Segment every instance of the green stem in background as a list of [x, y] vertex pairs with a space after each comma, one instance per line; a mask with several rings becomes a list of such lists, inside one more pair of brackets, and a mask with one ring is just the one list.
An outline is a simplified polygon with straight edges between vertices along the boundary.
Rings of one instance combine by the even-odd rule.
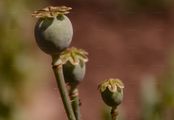
[[76, 120], [80, 120], [81, 116], [80, 111], [80, 107], [79, 96], [78, 89], [75, 87], [71, 87], [69, 93], [71, 101], [71, 103], [76, 119]]
[[118, 120], [117, 117], [118, 119], [118, 114], [117, 107], [112, 107], [111, 112], [112, 120]]
[[53, 56], [53, 69], [57, 82], [57, 83], [59, 90], [64, 106], [65, 110], [69, 120], [76, 120], [72, 107], [70, 101], [68, 94], [68, 91], [67, 91], [65, 82], [63, 74], [62, 65], [63, 64], [56, 64], [56, 62], [59, 62], [55, 60], [59, 58], [54, 58]]

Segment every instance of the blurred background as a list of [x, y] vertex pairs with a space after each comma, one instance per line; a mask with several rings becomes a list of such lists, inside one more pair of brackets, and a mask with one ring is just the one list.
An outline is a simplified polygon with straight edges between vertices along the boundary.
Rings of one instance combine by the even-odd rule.
[[40, 50], [37, 46], [35, 41], [33, 32], [34, 26], [37, 20], [31, 17], [31, 13], [35, 10], [51, 5], [57, 6], [62, 5], [66, 5], [73, 8], [71, 12], [68, 16], [71, 20], [74, 28], [74, 36], [71, 46], [75, 46], [84, 49], [89, 52], [89, 61], [87, 65], [87, 72], [84, 82], [79, 86], [82, 105], [81, 108], [83, 120], [110, 120], [109, 109], [104, 104], [97, 89], [97, 85], [102, 81], [108, 78], [118, 78], [124, 81], [125, 87], [124, 101], [119, 108], [120, 114], [120, 120], [174, 120], [174, 113], [174, 53], [174, 2], [170, 0], [84, 0], [17, 0], [13, 1], [9, 0], [1, 0], [0, 3], [0, 88], [0, 120], [56, 120], [60, 119], [67, 120], [63, 107], [51, 66], [51, 58]]

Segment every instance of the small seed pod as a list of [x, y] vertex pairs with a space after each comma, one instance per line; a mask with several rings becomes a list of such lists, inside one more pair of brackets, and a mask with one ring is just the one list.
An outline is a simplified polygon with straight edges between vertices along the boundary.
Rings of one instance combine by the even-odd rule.
[[87, 52], [83, 50], [74, 48], [70, 48], [64, 51], [60, 54], [60, 60], [62, 61], [63, 65], [63, 71], [66, 84], [67, 83], [72, 86], [75, 86], [82, 81], [85, 75], [86, 69], [86, 63], [88, 60], [87, 55], [86, 57], [87, 53]]
[[112, 107], [116, 107], [122, 102], [123, 98], [123, 90], [124, 86], [122, 82], [118, 79], [110, 79], [108, 80], [107, 80], [100, 84], [98, 88], [99, 88], [103, 101], [109, 106]]
[[35, 11], [32, 15], [39, 19], [36, 24], [35, 27], [35, 35], [36, 41], [41, 50], [42, 50], [46, 53], [51, 55], [58, 54], [63, 50], [67, 48], [70, 44], [72, 40], [73, 32], [73, 30], [71, 22], [67, 16], [64, 14], [68, 14], [71, 8], [63, 6], [57, 7], [50, 6], [43, 9]]
[[67, 83], [76, 84], [77, 84], [82, 81], [85, 75], [86, 68], [86, 64], [81, 60], [80, 59], [80, 64], [78, 64], [74, 65], [69, 62], [69, 61], [65, 64], [63, 66], [63, 70], [65, 79]]

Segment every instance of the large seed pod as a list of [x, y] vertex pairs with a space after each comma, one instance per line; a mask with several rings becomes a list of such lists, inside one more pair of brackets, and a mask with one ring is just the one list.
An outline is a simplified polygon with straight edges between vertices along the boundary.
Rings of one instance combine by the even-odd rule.
[[58, 54], [63, 50], [67, 48], [70, 44], [73, 36], [73, 30], [71, 22], [69, 19], [64, 13], [65, 6], [63, 6], [63, 12], [61, 11], [60, 11], [62, 7], [48, 7], [41, 10], [36, 11], [34, 15], [39, 18], [39, 19], [35, 26], [35, 35], [36, 41], [40, 49], [44, 51], [46, 53], [51, 55]]
[[118, 79], [110, 79], [105, 81], [99, 85], [99, 89], [103, 100], [107, 105], [112, 107], [116, 107], [122, 102], [123, 98], [123, 90], [124, 86], [122, 82]]

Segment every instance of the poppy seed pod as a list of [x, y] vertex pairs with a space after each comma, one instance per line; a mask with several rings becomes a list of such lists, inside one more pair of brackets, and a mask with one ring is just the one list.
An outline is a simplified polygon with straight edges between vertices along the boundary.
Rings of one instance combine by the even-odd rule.
[[63, 65], [63, 71], [66, 84], [67, 83], [72, 86], [75, 86], [82, 81], [85, 75], [86, 69], [86, 63], [88, 60], [87, 56], [87, 52], [81, 49], [79, 49], [72, 47], [74, 48], [69, 48], [61, 53], [59, 58], [61, 61], [60, 63], [64, 64]]
[[86, 69], [86, 63], [81, 60], [80, 59], [80, 63], [79, 64], [75, 64], [75, 65], [69, 62], [69, 61], [65, 64], [63, 65], [63, 69], [65, 80], [65, 82], [75, 85], [82, 81], [85, 75]]
[[40, 49], [46, 53], [51, 55], [58, 54], [63, 50], [67, 48], [70, 44], [72, 40], [73, 34], [73, 30], [71, 22], [67, 16], [65, 14], [69, 13], [68, 10], [72, 9], [64, 6], [58, 7], [49, 6], [41, 10], [36, 11], [32, 14], [37, 18], [39, 18], [35, 26], [35, 38], [38, 45]]
[[109, 106], [112, 107], [116, 107], [122, 102], [123, 98], [123, 90], [124, 86], [122, 82], [118, 79], [110, 79], [108, 80], [107, 80], [100, 84], [98, 88], [99, 88], [103, 101]]

